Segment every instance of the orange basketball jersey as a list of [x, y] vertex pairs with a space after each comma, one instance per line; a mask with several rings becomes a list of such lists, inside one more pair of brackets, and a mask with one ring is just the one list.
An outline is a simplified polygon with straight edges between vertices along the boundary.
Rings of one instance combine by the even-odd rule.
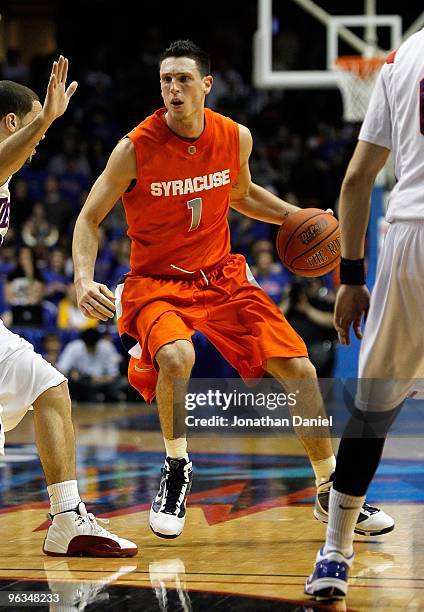
[[230, 251], [230, 236], [227, 218], [231, 188], [239, 173], [239, 134], [238, 125], [230, 119], [205, 108], [205, 129], [196, 141], [187, 141], [174, 134], [167, 126], [164, 120], [166, 109], [162, 108], [147, 118], [128, 134], [135, 147], [138, 176], [135, 186], [122, 196], [128, 225], [128, 234], [132, 242], [131, 251], [131, 275], [187, 277], [181, 270], [196, 271], [210, 267], [222, 260]]

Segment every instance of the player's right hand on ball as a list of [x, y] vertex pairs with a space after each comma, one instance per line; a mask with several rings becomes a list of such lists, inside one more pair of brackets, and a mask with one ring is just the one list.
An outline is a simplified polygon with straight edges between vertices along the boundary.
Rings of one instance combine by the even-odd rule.
[[359, 340], [362, 339], [362, 333], [361, 326], [362, 316], [365, 319], [369, 309], [370, 295], [368, 288], [364, 285], [341, 285], [336, 298], [334, 317], [334, 326], [338, 333], [339, 340], [342, 345], [350, 346], [350, 328], [352, 324], [355, 335]]
[[66, 84], [68, 68], [68, 59], [61, 55], [58, 60], [53, 62], [52, 70], [49, 81], [45, 100], [42, 111], [46, 122], [51, 123], [65, 112], [68, 106], [70, 99], [75, 92], [78, 85], [76, 81], [71, 82], [66, 90]]
[[84, 280], [80, 280], [75, 283], [78, 307], [82, 313], [87, 317], [98, 319], [104, 321], [114, 317], [115, 313], [115, 295], [110, 291], [106, 285], [94, 281]]

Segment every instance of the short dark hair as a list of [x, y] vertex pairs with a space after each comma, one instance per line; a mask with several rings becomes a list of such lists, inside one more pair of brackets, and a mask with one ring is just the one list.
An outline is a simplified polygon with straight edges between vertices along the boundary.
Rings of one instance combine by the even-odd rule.
[[36, 93], [29, 88], [16, 82], [5, 80], [0, 80], [0, 119], [10, 113], [14, 113], [21, 118], [28, 114], [32, 109], [34, 101], [39, 101], [39, 98]]
[[160, 56], [159, 64], [160, 66], [165, 58], [172, 57], [187, 57], [195, 60], [198, 69], [202, 77], [210, 74], [211, 66], [210, 58], [208, 54], [198, 46], [187, 38], [186, 40], [178, 40], [171, 43]]

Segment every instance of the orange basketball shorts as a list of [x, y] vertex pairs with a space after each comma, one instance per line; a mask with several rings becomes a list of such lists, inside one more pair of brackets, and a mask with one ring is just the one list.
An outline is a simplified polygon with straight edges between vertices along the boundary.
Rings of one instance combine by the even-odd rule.
[[128, 373], [130, 382], [148, 402], [154, 400], [157, 377], [156, 353], [164, 345], [182, 339], [190, 341], [195, 329], [203, 333], [247, 383], [249, 379], [263, 377], [265, 360], [274, 357], [307, 357], [307, 349], [302, 339], [288, 323], [276, 305], [259, 286], [254, 279], [242, 255], [229, 255], [215, 268], [187, 278], [171, 278], [127, 275], [123, 283], [117, 286], [117, 305], [118, 328], [123, 343], [131, 355]]

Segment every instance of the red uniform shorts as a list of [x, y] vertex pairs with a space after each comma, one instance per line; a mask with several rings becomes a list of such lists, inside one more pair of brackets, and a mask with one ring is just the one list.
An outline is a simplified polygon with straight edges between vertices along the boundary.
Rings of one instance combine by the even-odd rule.
[[195, 330], [201, 331], [236, 370], [244, 380], [261, 377], [264, 373], [264, 364], [270, 357], [307, 357], [307, 350], [303, 341], [286, 320], [277, 306], [258, 285], [251, 274], [243, 255], [228, 255], [225, 260], [213, 268], [193, 275], [187, 273], [187, 279], [128, 275], [123, 283], [117, 286], [117, 305], [118, 327], [122, 341], [131, 355], [128, 373], [130, 382], [148, 402], [154, 400], [157, 377], [156, 353], [162, 346], [180, 339], [190, 341]]

